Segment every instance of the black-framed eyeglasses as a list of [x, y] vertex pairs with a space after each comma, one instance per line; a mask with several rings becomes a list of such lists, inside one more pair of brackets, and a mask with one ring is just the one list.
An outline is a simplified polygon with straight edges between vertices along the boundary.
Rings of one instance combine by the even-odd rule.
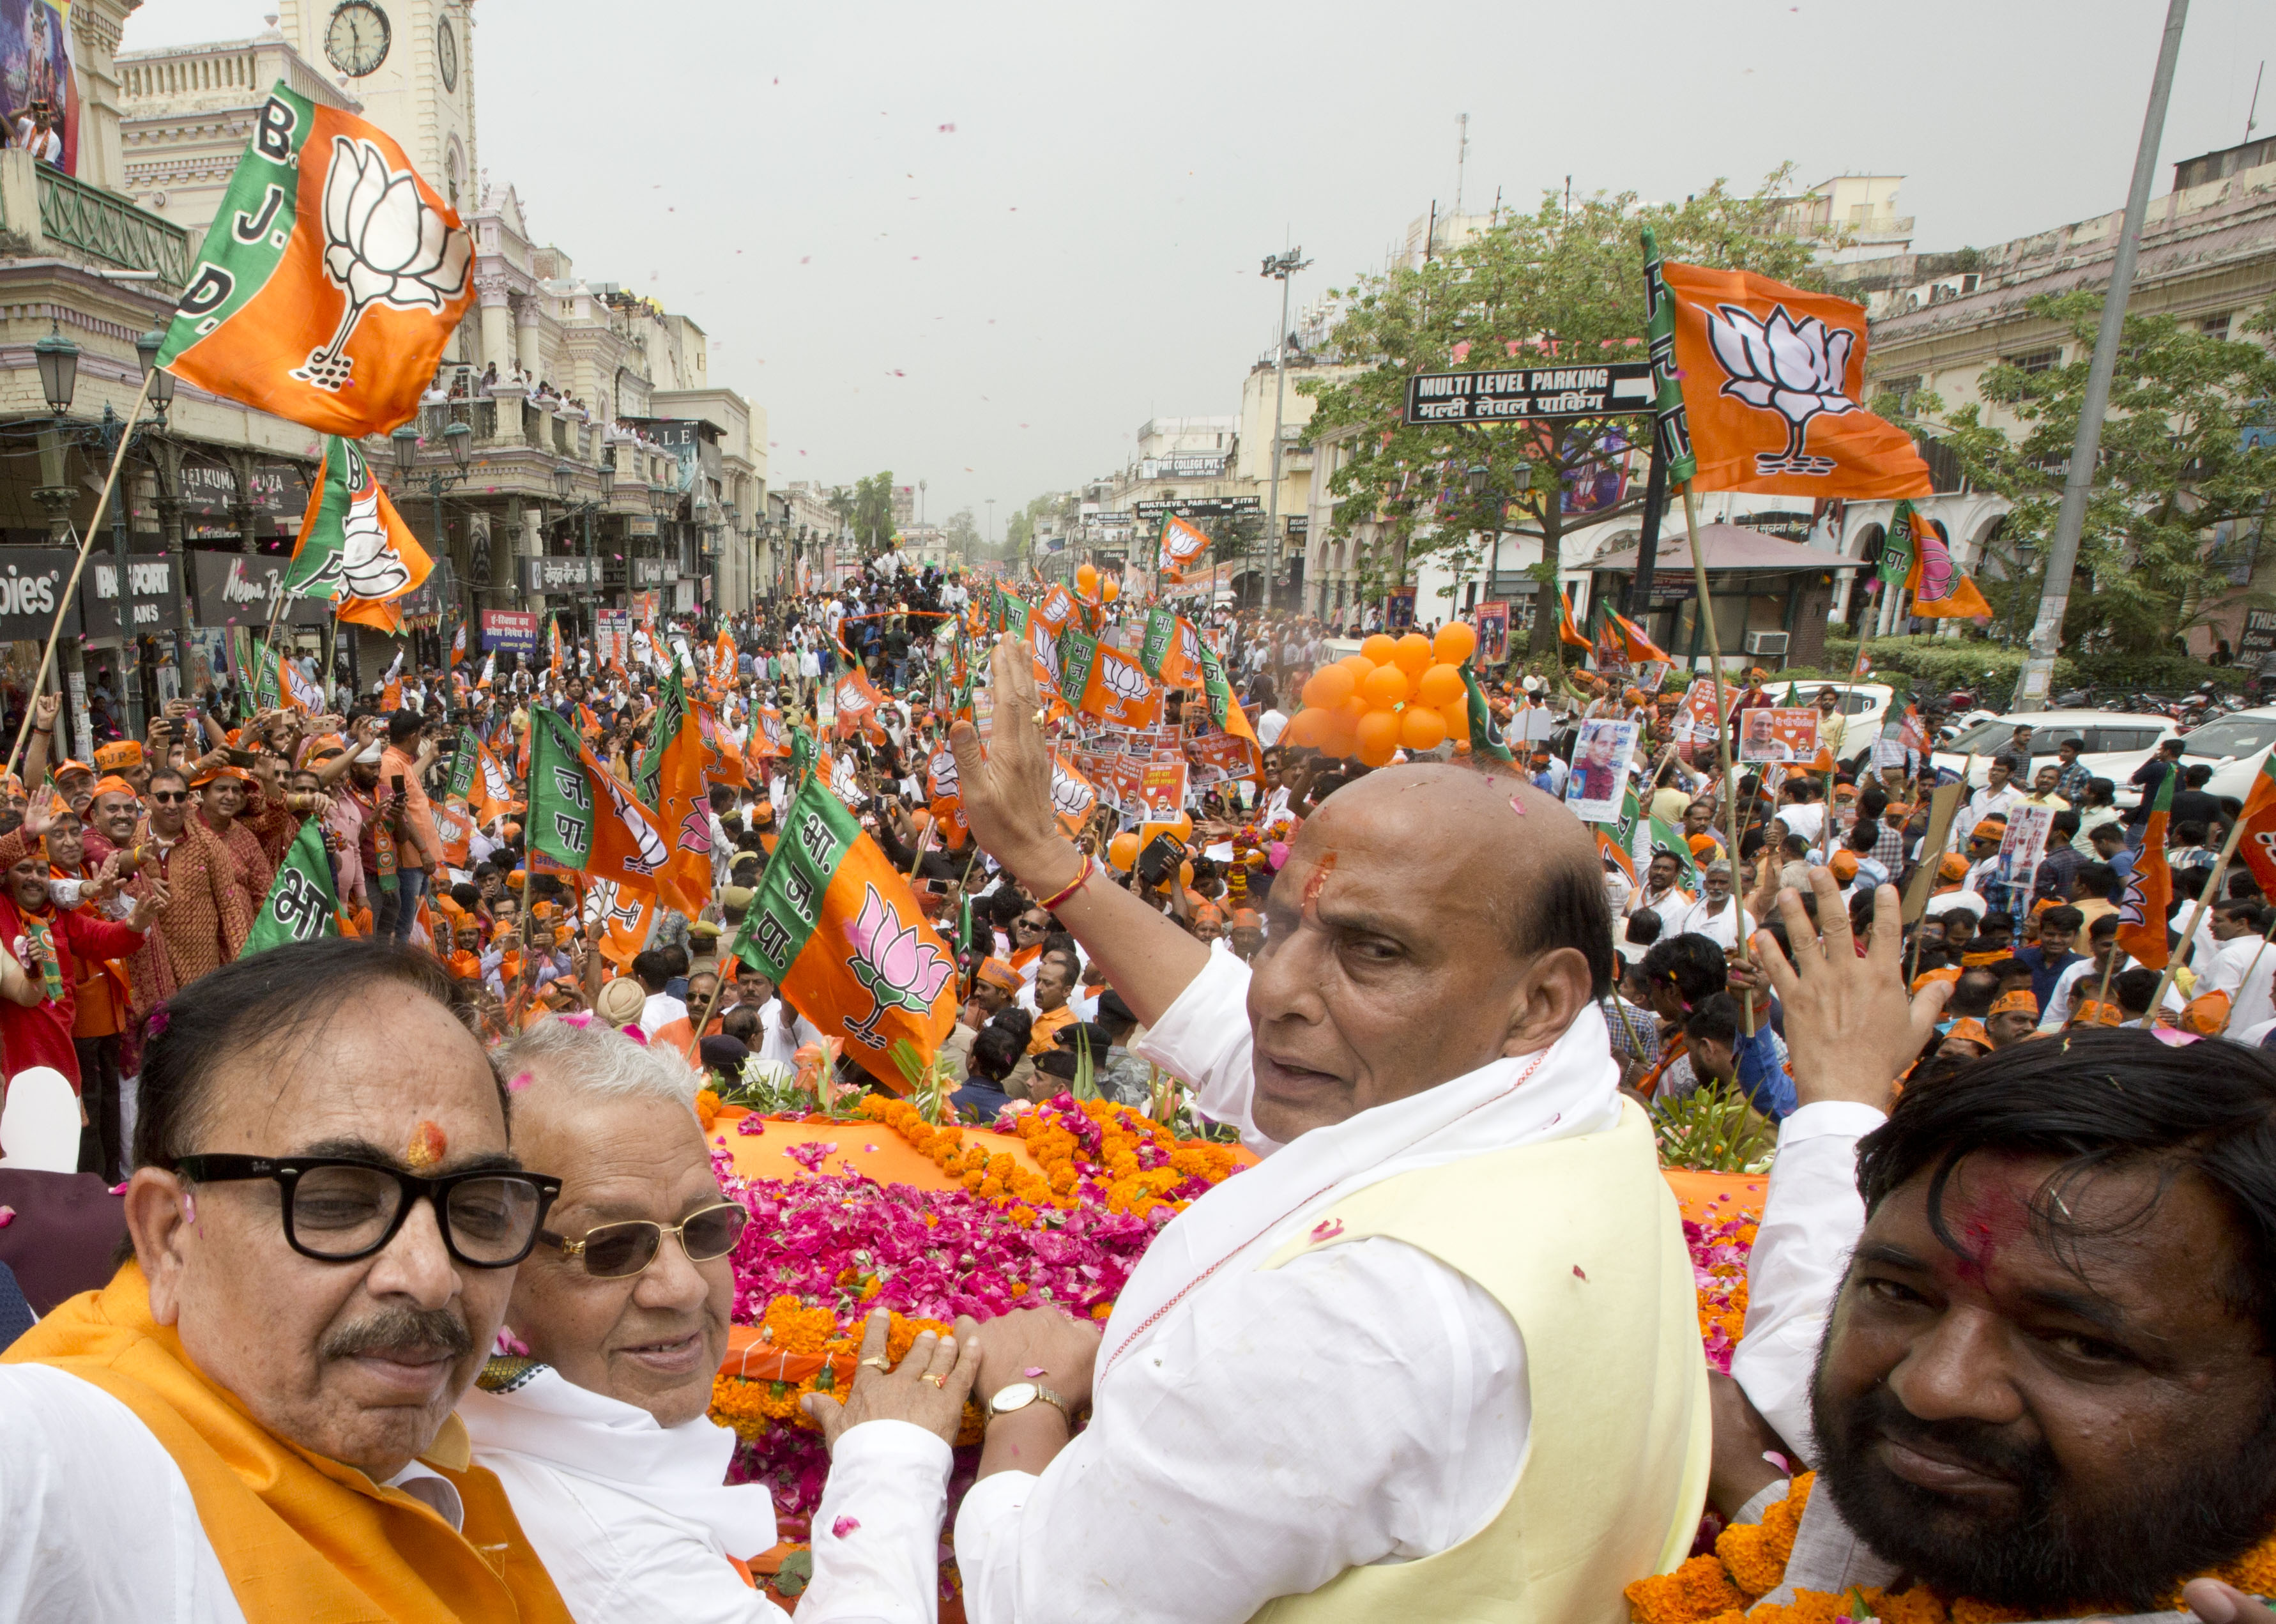
[[748, 1221], [748, 1210], [726, 1201], [698, 1210], [674, 1225], [663, 1225], [651, 1220], [630, 1220], [599, 1226], [573, 1241], [550, 1231], [540, 1231], [537, 1239], [562, 1252], [565, 1259], [580, 1262], [588, 1275], [604, 1279], [636, 1276], [655, 1262], [665, 1234], [676, 1235], [690, 1263], [709, 1262], [733, 1251]]
[[562, 1183], [550, 1176], [512, 1170], [474, 1169], [429, 1178], [354, 1158], [259, 1157], [216, 1153], [182, 1157], [176, 1170], [196, 1184], [271, 1180], [281, 1190], [280, 1213], [287, 1242], [297, 1253], [322, 1262], [353, 1262], [385, 1248], [400, 1230], [415, 1200], [425, 1198], [434, 1206], [446, 1249], [460, 1264], [486, 1269], [511, 1267], [525, 1258], [535, 1244], [544, 1214], [559, 1194]]

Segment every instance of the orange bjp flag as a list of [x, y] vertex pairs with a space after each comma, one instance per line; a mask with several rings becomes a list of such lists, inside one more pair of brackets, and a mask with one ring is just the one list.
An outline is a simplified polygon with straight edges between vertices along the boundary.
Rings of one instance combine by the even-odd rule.
[[1920, 618], [1990, 618], [1994, 611], [1969, 577], [1954, 566], [1939, 523], [1915, 511], [1908, 512], [1913, 556], [1904, 587], [1914, 596], [1910, 613]]
[[671, 905], [694, 918], [710, 899], [713, 880], [711, 818], [704, 772], [706, 752], [694, 704], [683, 697], [679, 725], [664, 750], [660, 764], [656, 803], [657, 824], [670, 849], [669, 858], [655, 877], [661, 895]]
[[1929, 469], [1903, 430], [1863, 408], [1862, 397], [1867, 337], [1864, 308], [1852, 301], [1790, 287], [1755, 274], [1666, 262], [1662, 268], [1674, 310], [1675, 362], [1697, 465], [1695, 489], [1811, 497], [1873, 498], [1928, 496], [1933, 489]]
[[2181, 774], [2178, 768], [2170, 768], [2161, 779], [2134, 868], [2128, 875], [2116, 936], [2119, 946], [2138, 963], [2152, 969], [2163, 969], [2169, 957], [2167, 918], [2173, 898], [2172, 876], [2166, 855], [2166, 836], [2174, 785]]
[[324, 433], [351, 437], [390, 431], [413, 415], [446, 345], [474, 301], [472, 239], [455, 209], [416, 173], [399, 145], [376, 125], [293, 93], [280, 80], [254, 116], [252, 140], [235, 170], [167, 331], [156, 364], [198, 387]]
[[907, 883], [816, 772], [796, 794], [750, 910], [732, 944], [741, 964], [775, 982], [783, 998], [828, 1036], [845, 1040], [845, 1052], [898, 1095], [908, 1093], [911, 1082], [894, 1061], [894, 1049], [904, 1039], [929, 1063], [956, 1020], [955, 956], [926, 920]]

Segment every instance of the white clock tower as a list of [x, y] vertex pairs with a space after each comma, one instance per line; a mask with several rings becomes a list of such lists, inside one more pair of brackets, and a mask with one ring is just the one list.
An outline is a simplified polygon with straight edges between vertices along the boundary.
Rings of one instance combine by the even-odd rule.
[[278, 28], [307, 61], [318, 65], [362, 104], [363, 115], [398, 141], [423, 177], [465, 214], [474, 207], [476, 168], [474, 102], [472, 65], [473, 0], [278, 0]]

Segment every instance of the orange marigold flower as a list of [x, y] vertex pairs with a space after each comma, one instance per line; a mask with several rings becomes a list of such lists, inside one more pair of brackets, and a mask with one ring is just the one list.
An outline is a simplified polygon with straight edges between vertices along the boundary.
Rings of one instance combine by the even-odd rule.
[[1671, 1573], [1647, 1577], [1627, 1585], [1624, 1592], [1635, 1624], [1699, 1624], [1718, 1613], [1743, 1607], [1746, 1598], [1730, 1582], [1720, 1562], [1711, 1555], [1690, 1558]]
[[1774, 1550], [1763, 1525], [1735, 1524], [1725, 1529], [1716, 1539], [1715, 1552], [1736, 1585], [1750, 1598], [1757, 1598], [1778, 1588], [1782, 1581], [1785, 1559]]
[[2025, 1610], [1976, 1600], [1962, 1597], [1954, 1601], [1949, 1607], [1951, 1624], [2019, 1624], [2029, 1616]]

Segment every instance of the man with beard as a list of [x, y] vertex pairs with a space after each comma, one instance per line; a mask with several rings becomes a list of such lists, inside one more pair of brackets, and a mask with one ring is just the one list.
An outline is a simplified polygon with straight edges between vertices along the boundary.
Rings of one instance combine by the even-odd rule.
[[490, 1474], [471, 1465], [463, 1428], [451, 1415], [500, 1327], [518, 1264], [533, 1245], [558, 1183], [522, 1170], [508, 1147], [508, 1096], [460, 1017], [449, 976], [429, 956], [363, 939], [330, 939], [234, 963], [174, 998], [142, 1067], [133, 1172], [123, 1203], [134, 1253], [105, 1288], [67, 1300], [0, 1357], [0, 1594], [11, 1616], [266, 1621], [362, 1618], [538, 1621], [570, 1618]]
[[[178, 769], [162, 766], [149, 775], [148, 819], [135, 831], [134, 844], [141, 861], [126, 894], [140, 899], [163, 884], [167, 898], [167, 908], [134, 956], [132, 970], [134, 999], [127, 1031], [138, 1035], [151, 1011], [183, 987], [234, 960], [243, 945], [254, 918], [234, 878], [231, 855], [198, 818], [189, 816], [191, 793], [185, 775]], [[124, 1059], [121, 1069], [133, 1069]]]
[[[785, 1616], [748, 1586], [734, 1564], [772, 1548], [778, 1537], [769, 1490], [762, 1484], [722, 1486], [737, 1439], [708, 1415], [735, 1297], [734, 1256], [748, 1213], [721, 1194], [693, 1104], [700, 1078], [674, 1053], [627, 1043], [612, 1032], [549, 1018], [509, 1041], [496, 1056], [499, 1073], [517, 1080], [514, 1135], [522, 1154], [558, 1171], [562, 1190], [515, 1282], [505, 1324], [527, 1356], [493, 1358], [460, 1405], [477, 1463], [497, 1475], [522, 1526], [573, 1613], [582, 1620], [780, 1620]], [[830, 1476], [814, 1514], [814, 1577], [798, 1604], [800, 1618], [929, 1619], [937, 1582], [937, 1546], [953, 1443], [976, 1363], [955, 1338], [922, 1333], [897, 1370], [883, 1356], [881, 1331], [872, 1332], [846, 1408], [816, 1395], [805, 1406], [832, 1448]]]
[[[1941, 997], [1932, 990], [1908, 1011], [1894, 990], [1895, 932], [1860, 960], [1817, 871], [1824, 943], [1811, 943], [1791, 892], [1782, 902], [1799, 965], [1767, 951], [1805, 1101], [1787, 1124], [1749, 1271], [1750, 1314], [1733, 1375], [1787, 1452], [1818, 1467], [1779, 1585], [1767, 1598], [1910, 1583], [2042, 1617], [2161, 1607], [2183, 1582], [2216, 1572], [2260, 1544], [2276, 1525], [2276, 1484], [2265, 1468], [2275, 1438], [2276, 1245], [2276, 1061], [2258, 1051], [2218, 1043], [2171, 1048], [2149, 1031], [2081, 1029], [2062, 1041], [2014, 1044], [1904, 1096], [1883, 1116], [1893, 1066], [1917, 1051]], [[1783, 1494], [1777, 1482], [1750, 1484], [1726, 1469], [1753, 1453], [1759, 1480], [1776, 1476], [1757, 1456], [1763, 1438], [1734, 1427], [1721, 1497], [1749, 1495], [1741, 1522]], [[2225, 1624], [2232, 1602], [2198, 1589]], [[1897, 901], [1885, 890], [1876, 914], [1893, 917]], [[1817, 1341], [1813, 1370], [1796, 1356]]]

